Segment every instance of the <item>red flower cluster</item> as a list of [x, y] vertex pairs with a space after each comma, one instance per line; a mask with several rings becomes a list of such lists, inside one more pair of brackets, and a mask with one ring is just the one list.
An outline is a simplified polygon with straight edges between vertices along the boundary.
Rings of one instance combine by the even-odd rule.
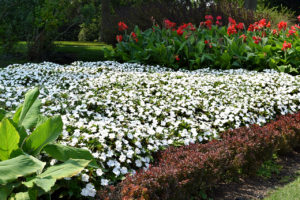
[[119, 30], [120, 31], [124, 31], [128, 29], [128, 27], [125, 23], [120, 21], [118, 24]]
[[123, 36], [121, 35], [117, 35], [116, 38], [117, 41], [120, 42], [123, 40]]
[[211, 15], [206, 15], [205, 18], [206, 20], [210, 20], [213, 21], [213, 16]]
[[288, 42], [284, 41], [282, 49], [284, 51], [288, 50], [287, 49], [292, 47], [291, 43], [286, 43]]
[[176, 61], [180, 61], [179, 55], [175, 55], [175, 59]]
[[236, 25], [236, 28], [239, 30], [243, 30], [244, 28], [244, 23], [240, 23]]
[[244, 43], [245, 41], [246, 43], [247, 36], [244, 34], [243, 34], [238, 38], [242, 38]]
[[205, 40], [204, 43], [210, 47], [208, 48], [212, 48], [212, 45], [209, 40]]
[[259, 44], [261, 40], [261, 38], [259, 37], [254, 36], [252, 37], [253, 39], [255, 44]]
[[287, 26], [287, 22], [282, 21], [278, 23], [278, 30], [281, 31], [282, 29], [286, 30]]
[[180, 37], [184, 32], [184, 30], [196, 31], [196, 29], [192, 23], [186, 23], [188, 24], [184, 24], [178, 27], [177, 32], [177, 33]]
[[233, 24], [229, 26], [227, 30], [227, 33], [230, 37], [230, 35], [238, 33], [237, 32], [237, 31], [234, 24]]
[[136, 41], [137, 43], [138, 41], [138, 40], [137, 36], [133, 31], [131, 34], [132, 39]]
[[164, 19], [164, 24], [166, 28], [167, 29], [171, 29], [176, 27], [176, 23], [169, 21], [171, 20], [166, 19], [165, 21]]

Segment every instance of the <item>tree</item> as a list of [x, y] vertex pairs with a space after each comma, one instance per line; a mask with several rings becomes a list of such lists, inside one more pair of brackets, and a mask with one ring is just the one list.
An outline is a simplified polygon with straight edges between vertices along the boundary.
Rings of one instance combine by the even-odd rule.
[[101, 23], [101, 37], [102, 41], [110, 43], [109, 38], [110, 38], [109, 36], [111, 31], [110, 29], [111, 27], [109, 22], [110, 22], [111, 15], [110, 10], [110, 0], [102, 0], [101, 11], [102, 18]]

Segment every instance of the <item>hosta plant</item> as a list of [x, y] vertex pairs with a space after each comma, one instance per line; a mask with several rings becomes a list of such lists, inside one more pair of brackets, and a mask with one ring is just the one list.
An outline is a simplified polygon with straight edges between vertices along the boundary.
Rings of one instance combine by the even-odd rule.
[[[59, 186], [55, 186], [56, 180], [73, 176], [81, 172], [84, 168], [88, 166], [97, 168], [97, 165], [89, 151], [72, 147], [69, 147], [54, 143], [61, 133], [63, 128], [62, 120], [60, 116], [56, 116], [48, 118], [40, 114], [40, 107], [41, 103], [38, 98], [39, 92], [38, 87], [26, 93], [24, 103], [12, 114], [0, 109], [0, 163], [0, 199], [26, 199], [33, 200], [44, 195], [51, 195], [53, 188], [57, 189]], [[42, 150], [51, 157], [61, 162], [60, 164], [54, 166], [46, 167], [50, 165], [38, 159]]]

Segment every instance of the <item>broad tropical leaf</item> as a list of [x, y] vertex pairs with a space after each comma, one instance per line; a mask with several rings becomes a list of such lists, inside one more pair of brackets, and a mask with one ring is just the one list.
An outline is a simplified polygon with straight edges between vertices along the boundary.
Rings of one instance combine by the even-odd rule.
[[46, 163], [42, 162], [39, 160], [31, 156], [27, 155], [20, 155], [18, 157], [3, 161], [0, 162], [0, 185], [3, 185], [15, 180], [19, 177], [21, 177], [29, 175], [38, 172], [36, 171], [41, 171], [44, 167]]
[[19, 147], [18, 145], [20, 137], [17, 131], [9, 119], [5, 118], [0, 123], [0, 160], [5, 160], [9, 159], [13, 151], [15, 151], [19, 149]]
[[36, 128], [28, 138], [26, 138], [25, 143], [23, 149], [26, 152], [31, 155], [36, 155], [41, 151], [43, 147], [50, 143], [55, 141], [61, 133], [62, 132], [63, 124], [62, 120], [60, 116], [56, 116], [51, 118], [50, 118]]
[[84, 149], [75, 148], [75, 147], [66, 146], [58, 144], [48, 144], [48, 145], [44, 147], [44, 150], [52, 157], [60, 161], [62, 161], [64, 162], [70, 159], [80, 159], [91, 160], [91, 163], [88, 165], [95, 168], [99, 168], [99, 167], [94, 159], [94, 158], [90, 152], [88, 150]]
[[5, 117], [6, 113], [6, 111], [2, 109], [0, 109], [0, 121]]

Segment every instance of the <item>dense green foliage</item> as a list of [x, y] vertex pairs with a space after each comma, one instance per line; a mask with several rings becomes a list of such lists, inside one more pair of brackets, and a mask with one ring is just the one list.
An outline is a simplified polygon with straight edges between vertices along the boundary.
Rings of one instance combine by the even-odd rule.
[[[43, 195], [50, 195], [57, 180], [75, 175], [82, 171], [85, 167], [89, 166], [97, 168], [97, 165], [89, 151], [72, 147], [68, 147], [54, 143], [61, 133], [63, 128], [62, 120], [60, 116], [56, 116], [48, 118], [40, 114], [41, 101], [37, 98], [39, 94], [38, 87], [26, 93], [24, 103], [20, 105], [14, 114], [8, 113], [4, 110], [0, 110], [0, 164], [0, 199], [4, 200], [8, 198], [17, 200], [22, 199], [34, 200]], [[49, 164], [38, 159], [40, 155], [41, 151], [45, 151], [48, 155], [63, 163], [53, 166], [49, 166]], [[60, 187], [56, 185], [56, 189]], [[31, 133], [28, 133], [29, 129]]]

